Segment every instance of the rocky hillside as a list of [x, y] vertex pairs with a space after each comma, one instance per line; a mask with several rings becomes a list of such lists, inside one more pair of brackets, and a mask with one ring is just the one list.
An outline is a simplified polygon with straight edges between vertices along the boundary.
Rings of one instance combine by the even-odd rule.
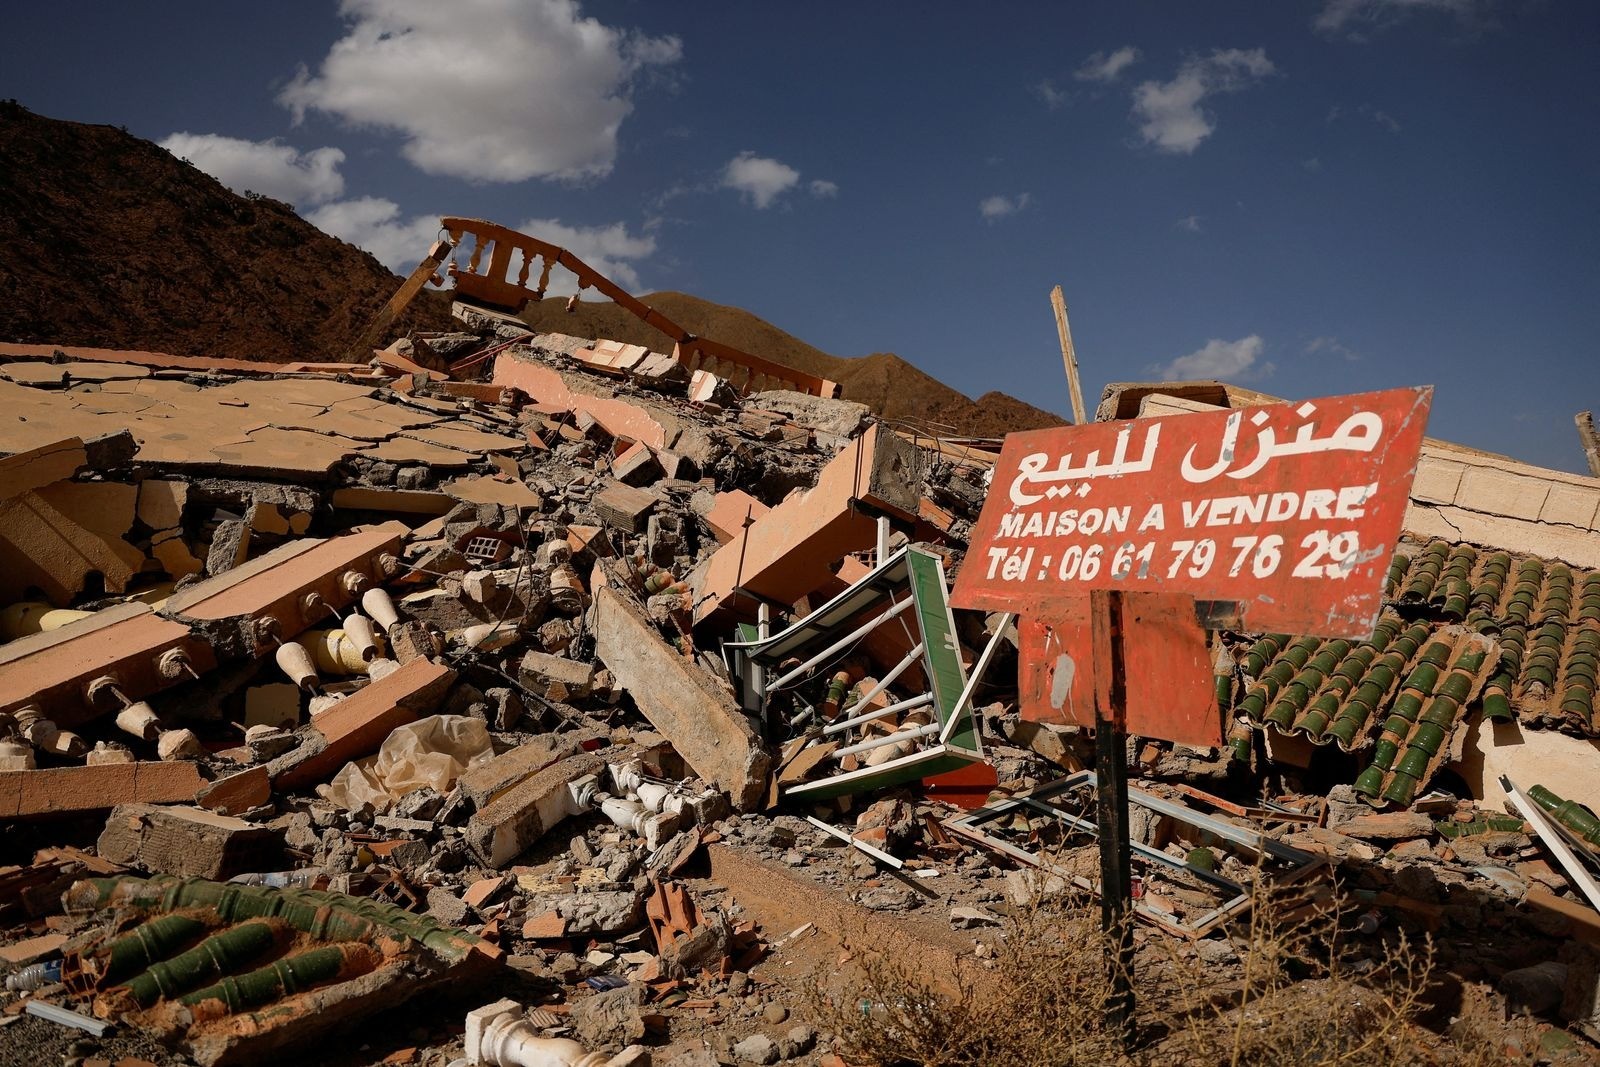
[[[34, 341], [273, 361], [338, 359], [401, 281], [375, 258], [312, 227], [285, 204], [266, 198], [243, 198], [156, 145], [117, 128], [48, 119], [7, 101], [0, 109], [0, 341]], [[421, 328], [449, 329], [447, 298], [432, 293], [414, 306], [408, 323]]]
[[[315, 228], [278, 200], [240, 196], [162, 148], [114, 127], [54, 120], [4, 101], [0, 111], [0, 341], [47, 342], [280, 362], [341, 359], [364, 325], [401, 281], [370, 255]], [[842, 383], [845, 396], [934, 433], [985, 437], [1061, 423], [1061, 418], [1001, 393], [990, 393], [974, 401], [889, 353], [847, 359], [825, 353], [747, 312], [680, 293], [660, 292], [644, 298], [690, 331]], [[530, 307], [525, 317], [537, 327], [666, 348], [665, 337], [609, 302], [584, 304], [570, 316], [562, 299]], [[402, 328], [449, 330], [448, 295], [425, 291], [402, 322]]]

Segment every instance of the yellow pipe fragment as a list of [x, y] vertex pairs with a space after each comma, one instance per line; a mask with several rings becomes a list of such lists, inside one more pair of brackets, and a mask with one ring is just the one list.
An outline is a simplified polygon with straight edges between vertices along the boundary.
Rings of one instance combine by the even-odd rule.
[[369, 661], [355, 641], [342, 629], [311, 630], [301, 635], [295, 642], [307, 651], [319, 671], [336, 675], [364, 675], [368, 673]]
[[24, 601], [15, 603], [0, 611], [0, 635], [9, 640], [58, 629], [80, 619], [90, 616], [92, 612], [69, 609], [57, 609], [46, 603]]

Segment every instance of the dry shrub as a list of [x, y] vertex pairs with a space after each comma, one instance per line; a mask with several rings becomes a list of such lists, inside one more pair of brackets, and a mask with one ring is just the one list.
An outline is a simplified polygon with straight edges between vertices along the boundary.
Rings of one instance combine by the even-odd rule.
[[1403, 1067], [1436, 1061], [1437, 1037], [1415, 1025], [1424, 1007], [1434, 965], [1431, 942], [1413, 943], [1402, 934], [1386, 946], [1380, 966], [1358, 974], [1341, 921], [1345, 910], [1336, 891], [1317, 903], [1294, 889], [1276, 891], [1257, 868], [1249, 913], [1230, 933], [1240, 962], [1238, 981], [1221, 996], [1206, 984], [1207, 971], [1199, 964], [1174, 957], [1175, 971], [1184, 977], [1169, 987], [1182, 1021], [1174, 1036], [1192, 1062], [1240, 1067], [1288, 1067], [1353, 1064], [1363, 1067]]
[[818, 1025], [836, 1034], [847, 1062], [892, 1067], [992, 1067], [1003, 1064], [1090, 1067], [1127, 1063], [1116, 1034], [1105, 1023], [1104, 1004], [1110, 991], [1096, 909], [1077, 903], [1042, 903], [1007, 918], [1002, 937], [993, 937], [995, 952], [992, 962], [963, 958], [953, 975], [930, 976], [927, 967], [901, 953], [879, 953], [859, 931], [848, 937], [849, 968], [824, 980], [813, 976], [808, 999]]
[[1241, 1067], [1481, 1065], [1506, 1062], [1503, 1040], [1491, 1019], [1441, 1036], [1418, 1025], [1434, 969], [1431, 944], [1396, 936], [1387, 943], [1380, 965], [1362, 973], [1349, 954], [1337, 898], [1315, 906], [1272, 892], [1258, 876], [1251, 910], [1232, 930], [1239, 965], [1225, 969], [1203, 963], [1176, 938], [1149, 931], [1134, 975], [1136, 1036], [1127, 1050], [1104, 1010], [1110, 988], [1097, 904], [1081, 898], [1041, 903], [1008, 918], [995, 941], [993, 967], [965, 958], [955, 974], [935, 976], [905, 954], [876, 952], [864, 936], [849, 937], [850, 967], [825, 978], [813, 978], [809, 1001], [817, 1023], [837, 1036], [840, 1052], [851, 1064], [974, 1067], [1007, 1064], [1067, 1067], [1149, 1063]]

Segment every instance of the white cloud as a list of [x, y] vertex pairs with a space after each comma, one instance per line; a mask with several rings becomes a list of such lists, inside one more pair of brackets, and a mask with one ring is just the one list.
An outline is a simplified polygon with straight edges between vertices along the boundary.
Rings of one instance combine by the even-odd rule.
[[1387, 113], [1370, 105], [1363, 104], [1359, 109], [1360, 113], [1367, 117], [1390, 133], [1399, 133], [1402, 128], [1401, 124], [1393, 117]]
[[1197, 234], [1203, 232], [1202, 217], [1195, 214], [1191, 214], [1178, 220], [1175, 224], [1175, 227], [1186, 232]]
[[1361, 28], [1381, 29], [1417, 13], [1434, 13], [1453, 17], [1464, 30], [1476, 30], [1491, 24], [1494, 0], [1326, 0], [1312, 23], [1317, 30], [1331, 34], [1344, 33], [1356, 40], [1362, 40]]
[[323, 111], [356, 125], [398, 132], [404, 137], [403, 156], [424, 172], [481, 181], [514, 182], [537, 177], [573, 180], [603, 176], [614, 166], [619, 128], [632, 109], [633, 86], [645, 72], [677, 62], [683, 55], [680, 40], [615, 29], [582, 15], [575, 0], [342, 0], [341, 12], [350, 25], [344, 37], [335, 42], [315, 73], [302, 68], [277, 98], [300, 121], [309, 110]]
[[[365, 197], [327, 203], [306, 214], [308, 222], [373, 254], [381, 263], [400, 274], [407, 274], [419, 263], [439, 233], [439, 215], [403, 216], [398, 204], [383, 198]], [[623, 223], [592, 227], [572, 226], [553, 219], [527, 219], [516, 228], [522, 232], [570, 250], [589, 265], [634, 292], [641, 286], [636, 263], [653, 255], [657, 248], [654, 236], [630, 234]], [[553, 271], [549, 292], [553, 295], [568, 295], [576, 290], [576, 278], [559, 266]], [[463, 262], [468, 250], [462, 249]]]
[[1033, 91], [1046, 105], [1051, 110], [1056, 110], [1063, 106], [1068, 100], [1068, 94], [1062, 90], [1050, 79], [1043, 79], [1035, 85]]
[[1180, 380], [1205, 379], [1242, 380], [1264, 377], [1274, 370], [1272, 363], [1259, 363], [1264, 350], [1264, 340], [1258, 335], [1253, 334], [1235, 341], [1211, 340], [1203, 347], [1155, 370], [1163, 379]]
[[721, 185], [733, 189], [749, 199], [757, 209], [765, 209], [784, 193], [798, 184], [800, 177], [799, 171], [773, 158], [760, 157], [746, 150], [736, 156], [725, 166]]
[[809, 182], [809, 190], [812, 196], [819, 198], [832, 198], [838, 196], [839, 186], [834, 181], [818, 179]]
[[[657, 247], [655, 237], [648, 234], [631, 234], [622, 222], [601, 226], [572, 226], [552, 219], [527, 219], [516, 228], [522, 232], [567, 249], [590, 266], [631, 292], [638, 293], [642, 285], [636, 264], [654, 254]], [[558, 267], [553, 273], [549, 292], [554, 295], [567, 295], [576, 290], [576, 278]]]
[[1361, 355], [1340, 342], [1335, 336], [1319, 336], [1308, 343], [1305, 348], [1305, 354], [1310, 355], [1324, 354], [1337, 356], [1351, 362], [1361, 360]]
[[398, 204], [390, 200], [369, 196], [326, 203], [304, 214], [307, 221], [323, 231], [368, 251], [387, 267], [403, 275], [416, 267], [439, 234], [439, 215], [422, 215], [403, 218]]
[[295, 205], [316, 204], [337, 198], [344, 193], [344, 180], [338, 169], [346, 157], [339, 148], [323, 147], [303, 153], [274, 139], [259, 142], [218, 135], [181, 132], [172, 134], [159, 143], [175, 156], [186, 159], [237, 193], [254, 192]]
[[991, 221], [1018, 213], [1026, 208], [1031, 201], [1031, 193], [1023, 192], [1015, 196], [995, 195], [982, 199], [979, 204], [980, 217]]
[[[1391, 133], [1399, 133], [1403, 128], [1402, 124], [1390, 114], [1368, 103], [1363, 103], [1356, 108], [1354, 114], [1370, 121]], [[1342, 106], [1336, 104], [1331, 107], [1326, 117], [1326, 123], [1330, 125], [1344, 117], [1347, 113]]]
[[1319, 157], [1311, 157], [1302, 161], [1301, 166], [1307, 171], [1313, 173], [1319, 172], [1323, 169], [1323, 165]]
[[1145, 81], [1134, 90], [1134, 116], [1140, 123], [1140, 132], [1145, 141], [1161, 151], [1189, 155], [1215, 130], [1214, 119], [1200, 108], [1202, 103], [1210, 95], [1241, 90], [1277, 70], [1260, 48], [1251, 50], [1215, 50], [1209, 56], [1186, 58], [1173, 79], [1167, 82]]
[[1110, 83], [1116, 80], [1124, 70], [1139, 59], [1140, 53], [1136, 47], [1126, 46], [1108, 53], [1097, 52], [1089, 56], [1073, 75], [1076, 80]]

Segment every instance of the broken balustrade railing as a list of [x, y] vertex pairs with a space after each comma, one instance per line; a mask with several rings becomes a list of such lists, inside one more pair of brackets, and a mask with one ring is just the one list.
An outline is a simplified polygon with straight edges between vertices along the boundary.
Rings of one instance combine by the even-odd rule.
[[[745, 710], [763, 716], [776, 695], [802, 686], [818, 689], [820, 696], [802, 705], [794, 724], [807, 730], [807, 746], [833, 746], [824, 759], [827, 773], [818, 779], [789, 785], [783, 795], [819, 799], [883, 788], [946, 773], [985, 759], [970, 701], [985, 672], [1006, 626], [999, 626], [969, 675], [964, 668], [940, 556], [908, 544], [883, 560], [871, 572], [816, 610], [774, 635], [762, 636], [754, 626], [741, 625], [741, 641], [728, 643]], [[834, 667], [874, 633], [895, 628], [907, 649], [881, 679], [863, 688]], [[926, 682], [921, 693], [888, 700], [891, 685], [912, 677]]]

